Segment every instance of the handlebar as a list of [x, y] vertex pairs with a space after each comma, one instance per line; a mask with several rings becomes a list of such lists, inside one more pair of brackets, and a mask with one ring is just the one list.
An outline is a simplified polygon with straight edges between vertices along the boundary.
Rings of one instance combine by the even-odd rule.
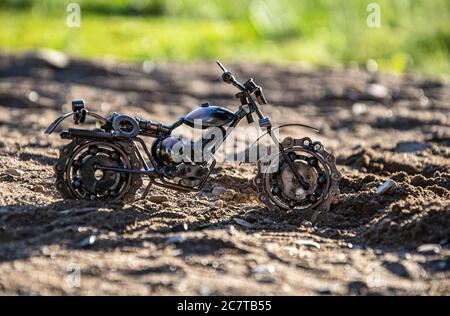
[[222, 70], [223, 72], [222, 76], [222, 80], [227, 83], [233, 85], [241, 91], [245, 91], [246, 89], [244, 85], [234, 78], [234, 77], [231, 72], [226, 69], [219, 61], [216, 61], [219, 66]]
[[258, 103], [263, 104], [267, 104], [267, 101], [262, 91], [262, 88], [254, 83], [253, 79], [251, 78], [245, 83], [243, 84], [238, 81], [232, 74], [232, 73], [225, 68], [225, 66], [218, 61], [216, 61], [218, 65], [221, 69], [223, 72], [222, 76], [222, 80], [227, 83], [233, 85], [241, 91], [246, 92], [250, 94], [255, 93], [255, 95], [258, 101]]

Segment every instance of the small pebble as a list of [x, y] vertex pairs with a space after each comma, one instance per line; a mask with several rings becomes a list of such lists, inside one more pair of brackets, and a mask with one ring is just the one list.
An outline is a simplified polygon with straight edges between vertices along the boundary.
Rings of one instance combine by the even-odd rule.
[[358, 115], [365, 114], [367, 112], [367, 108], [366, 104], [362, 103], [354, 103], [352, 107], [352, 110], [353, 114]]
[[320, 244], [312, 240], [299, 240], [295, 241], [295, 245], [296, 244], [308, 247], [313, 247], [319, 249], [320, 249]]
[[425, 107], [429, 105], [429, 98], [425, 96], [421, 96], [419, 100], [419, 104], [423, 107]]
[[149, 201], [155, 203], [160, 204], [164, 202], [166, 202], [170, 199], [167, 196], [163, 195], [153, 195], [149, 197]]
[[367, 93], [371, 96], [378, 99], [382, 99], [385, 98], [389, 96], [389, 91], [387, 87], [383, 85], [379, 84], [369, 84], [367, 88]]
[[271, 273], [275, 272], [276, 269], [275, 266], [271, 265], [258, 265], [252, 269], [252, 273]]
[[38, 192], [45, 192], [45, 190], [44, 186], [40, 185], [36, 185], [33, 187], [33, 191]]
[[37, 102], [39, 98], [39, 94], [38, 93], [34, 91], [30, 91], [28, 95], [28, 99], [33, 102]]
[[171, 229], [172, 232], [180, 232], [187, 231], [189, 228], [188, 224], [184, 222], [180, 223], [179, 223], [173, 226]]
[[287, 292], [291, 291], [291, 286], [289, 284], [285, 283], [283, 283], [281, 287], [281, 288], [283, 292]]
[[377, 187], [376, 192], [376, 193], [381, 195], [386, 193], [392, 188], [396, 186], [396, 182], [394, 180], [390, 179], [384, 182], [384, 183]]
[[20, 169], [11, 168], [6, 170], [6, 174], [7, 174], [11, 176], [17, 177], [21, 177], [25, 172], [24, 171]]
[[428, 254], [430, 255], [435, 254], [439, 254], [441, 250], [441, 246], [437, 244], [423, 244], [417, 248], [417, 252], [424, 254]]
[[96, 237], [93, 235], [90, 236], [82, 240], [78, 245], [78, 247], [82, 248], [86, 248], [92, 246], [95, 242], [96, 241]]
[[153, 72], [156, 67], [156, 64], [153, 62], [149, 60], [147, 60], [143, 62], [142, 67], [143, 71], [148, 74]]
[[238, 232], [237, 231], [234, 225], [230, 225], [229, 227], [228, 225], [228, 232], [230, 235], [234, 235]]

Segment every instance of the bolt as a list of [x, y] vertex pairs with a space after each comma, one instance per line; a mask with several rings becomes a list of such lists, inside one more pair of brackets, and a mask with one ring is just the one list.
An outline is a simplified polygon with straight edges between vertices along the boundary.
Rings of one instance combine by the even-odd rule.
[[279, 195], [281, 193], [281, 189], [279, 185], [274, 185], [272, 188], [272, 193], [275, 195]]
[[320, 184], [324, 184], [326, 181], [326, 177], [322, 175], [320, 177], [319, 175], [318, 182]]
[[98, 147], [96, 146], [90, 146], [89, 149], [89, 153], [92, 155], [96, 155], [98, 152]]
[[313, 167], [317, 166], [317, 162], [318, 163], [316, 158], [314, 157], [310, 157], [308, 160], [308, 164]]
[[79, 178], [75, 177], [71, 180], [73, 181], [71, 182], [73, 187], [77, 188], [81, 186], [81, 182]]
[[75, 160], [73, 164], [74, 167], [76, 168], [80, 168], [82, 166], [82, 162], [79, 160]]

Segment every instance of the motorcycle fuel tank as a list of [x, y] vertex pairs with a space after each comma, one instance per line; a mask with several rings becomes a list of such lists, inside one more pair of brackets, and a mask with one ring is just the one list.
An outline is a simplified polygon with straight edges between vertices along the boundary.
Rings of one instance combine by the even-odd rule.
[[236, 114], [225, 108], [207, 104], [202, 104], [202, 107], [196, 109], [187, 114], [184, 118], [184, 123], [194, 128], [194, 124], [201, 124], [202, 128], [214, 127], [218, 127], [226, 125], [232, 122]]

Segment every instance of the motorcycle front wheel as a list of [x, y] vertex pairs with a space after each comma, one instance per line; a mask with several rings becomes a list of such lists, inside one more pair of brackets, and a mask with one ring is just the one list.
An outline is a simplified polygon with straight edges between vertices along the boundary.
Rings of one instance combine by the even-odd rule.
[[[295, 210], [304, 211], [309, 209], [315, 211], [315, 218], [319, 212], [329, 210], [332, 204], [338, 199], [339, 193], [339, 181], [341, 177], [341, 173], [337, 170], [334, 155], [326, 151], [320, 142], [314, 142], [308, 137], [299, 139], [295, 139], [291, 137], [287, 137], [281, 142], [285, 155], [278, 152], [259, 160], [258, 163], [258, 172], [253, 181], [257, 189], [259, 201], [272, 210]], [[292, 164], [303, 178], [308, 184], [308, 188], [304, 189], [300, 184], [285, 157], [291, 160]]]

